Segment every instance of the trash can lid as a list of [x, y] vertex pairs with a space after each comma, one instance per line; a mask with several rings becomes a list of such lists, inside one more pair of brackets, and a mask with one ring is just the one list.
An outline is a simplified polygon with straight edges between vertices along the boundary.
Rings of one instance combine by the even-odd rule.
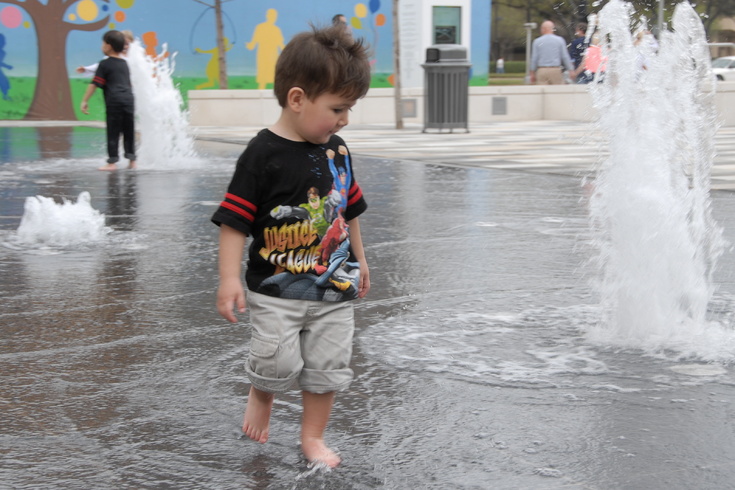
[[427, 48], [426, 53], [426, 63], [449, 62], [467, 61], [467, 48], [461, 45], [455, 44], [441, 44], [439, 45], [433, 45]]

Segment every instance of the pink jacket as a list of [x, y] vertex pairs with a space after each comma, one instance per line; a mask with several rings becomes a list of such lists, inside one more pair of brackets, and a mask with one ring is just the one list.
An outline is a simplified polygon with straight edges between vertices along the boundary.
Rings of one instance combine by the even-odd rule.
[[602, 48], [598, 45], [590, 45], [587, 49], [585, 56], [585, 69], [593, 73], [597, 73], [598, 71], [603, 72], [606, 70], [606, 66], [607, 58], [602, 56]]

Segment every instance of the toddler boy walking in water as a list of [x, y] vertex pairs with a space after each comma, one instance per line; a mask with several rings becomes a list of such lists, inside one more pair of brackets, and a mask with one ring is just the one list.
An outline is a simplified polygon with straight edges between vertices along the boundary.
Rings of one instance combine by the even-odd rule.
[[81, 110], [84, 114], [88, 114], [88, 101], [97, 87], [103, 89], [106, 109], [107, 143], [108, 158], [107, 164], [98, 170], [116, 170], [116, 163], [119, 159], [119, 140], [122, 133], [124, 145], [125, 158], [129, 159], [129, 168], [136, 168], [134, 117], [134, 99], [128, 66], [122, 55], [126, 48], [127, 42], [123, 33], [116, 30], [112, 30], [105, 33], [103, 37], [102, 52], [109, 57], [100, 61], [93, 79], [83, 97], [81, 104]]
[[252, 139], [239, 159], [225, 197], [211, 221], [220, 226], [218, 312], [231, 323], [237, 321], [232, 309], [245, 312], [246, 300], [241, 278], [241, 265], [247, 237], [251, 237], [246, 276], [252, 333], [249, 357], [246, 368], [251, 385], [244, 417], [243, 432], [260, 443], [267, 442], [274, 394], [285, 392], [297, 382], [303, 395], [301, 446], [307, 461], [335, 467], [341, 462], [338, 454], [324, 443], [324, 432], [331, 413], [335, 392], [348, 388], [353, 376], [350, 364], [354, 323], [352, 299], [365, 297], [371, 287], [358, 218], [368, 207], [356, 181], [344, 141], [335, 134], [348, 123], [348, 112], [370, 87], [370, 69], [366, 47], [337, 26], [297, 34], [284, 49], [277, 62], [274, 91], [282, 110], [278, 121]]

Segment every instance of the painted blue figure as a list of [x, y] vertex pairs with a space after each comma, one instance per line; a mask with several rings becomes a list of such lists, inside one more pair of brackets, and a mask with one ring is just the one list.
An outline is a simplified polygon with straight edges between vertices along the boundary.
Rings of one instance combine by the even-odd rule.
[[9, 100], [8, 94], [10, 87], [10, 83], [6, 75], [2, 72], [1, 68], [9, 69], [9, 70], [14, 68], [12, 66], [5, 63], [4, 60], [6, 54], [4, 49], [6, 42], [5, 36], [0, 32], [0, 90], [2, 94], [4, 100]]

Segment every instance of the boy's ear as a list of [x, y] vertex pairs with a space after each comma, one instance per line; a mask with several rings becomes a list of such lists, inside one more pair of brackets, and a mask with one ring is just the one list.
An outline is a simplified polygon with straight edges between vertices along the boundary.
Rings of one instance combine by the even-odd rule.
[[299, 87], [292, 87], [287, 94], [287, 104], [290, 109], [294, 112], [300, 112], [303, 106], [306, 101], [306, 95], [303, 89]]

